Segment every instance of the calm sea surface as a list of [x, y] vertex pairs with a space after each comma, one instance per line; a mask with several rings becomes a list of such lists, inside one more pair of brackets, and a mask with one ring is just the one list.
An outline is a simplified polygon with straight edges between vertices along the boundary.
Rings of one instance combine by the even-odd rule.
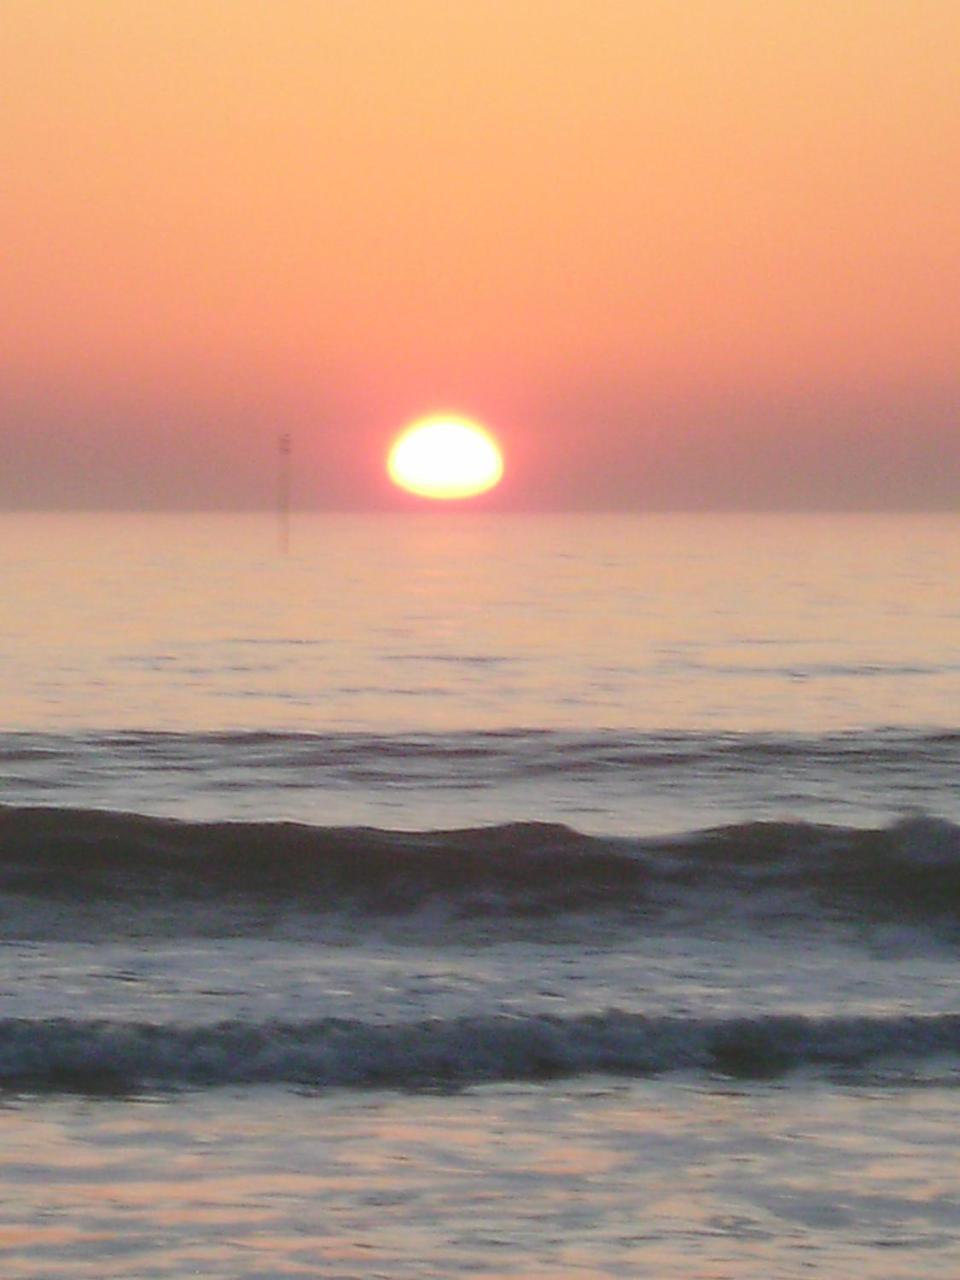
[[960, 1019], [956, 974], [960, 920], [960, 518], [947, 516], [498, 516], [434, 511], [414, 516], [295, 516], [288, 556], [269, 516], [0, 515], [0, 1132], [0, 1271], [13, 1280], [284, 1276], [782, 1280], [817, 1275], [926, 1280], [960, 1271]]

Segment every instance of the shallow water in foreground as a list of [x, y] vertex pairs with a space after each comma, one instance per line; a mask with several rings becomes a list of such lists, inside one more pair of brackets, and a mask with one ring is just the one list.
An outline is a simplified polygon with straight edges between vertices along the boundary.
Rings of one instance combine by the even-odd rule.
[[911, 1084], [841, 1087], [803, 1079], [741, 1087], [731, 1082], [617, 1082], [600, 1078], [551, 1086], [495, 1086], [458, 1094], [234, 1092], [128, 1102], [47, 1098], [38, 1104], [9, 1098], [2, 1113], [5, 1159], [0, 1174], [0, 1261], [9, 1280], [180, 1277], [445, 1277], [470, 1274], [488, 1280], [641, 1277], [687, 1280], [800, 1280], [811, 1275], [855, 1275], [880, 1280], [951, 1274], [960, 1264], [960, 1217], [955, 1148], [960, 1093]]

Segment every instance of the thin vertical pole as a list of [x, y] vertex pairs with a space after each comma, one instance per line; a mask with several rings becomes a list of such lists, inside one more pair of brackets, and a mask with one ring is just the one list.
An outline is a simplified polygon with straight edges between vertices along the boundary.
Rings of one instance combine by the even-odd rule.
[[279, 549], [283, 555], [289, 553], [290, 533], [290, 505], [292, 441], [289, 433], [282, 433], [278, 439], [277, 504]]

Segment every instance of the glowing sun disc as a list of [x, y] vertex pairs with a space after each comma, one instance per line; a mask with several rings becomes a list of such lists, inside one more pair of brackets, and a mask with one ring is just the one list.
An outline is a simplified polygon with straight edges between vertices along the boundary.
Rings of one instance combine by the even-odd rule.
[[503, 458], [497, 442], [484, 427], [466, 418], [447, 415], [436, 415], [416, 421], [393, 441], [387, 460], [388, 473], [395, 484], [413, 494], [435, 499], [458, 499], [476, 496], [494, 487], [503, 476]]

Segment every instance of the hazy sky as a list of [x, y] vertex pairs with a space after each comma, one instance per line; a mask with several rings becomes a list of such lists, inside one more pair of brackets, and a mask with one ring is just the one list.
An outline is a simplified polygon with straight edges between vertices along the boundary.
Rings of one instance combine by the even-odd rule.
[[244, 507], [270, 504], [276, 433], [293, 432], [298, 500], [305, 505], [362, 507], [393, 502], [381, 462], [391, 434], [415, 415], [450, 407], [484, 419], [502, 438], [509, 472], [492, 505], [515, 507], [960, 507], [960, 12], [959, 0], [2, 0], [0, 19], [0, 343], [0, 506]]

